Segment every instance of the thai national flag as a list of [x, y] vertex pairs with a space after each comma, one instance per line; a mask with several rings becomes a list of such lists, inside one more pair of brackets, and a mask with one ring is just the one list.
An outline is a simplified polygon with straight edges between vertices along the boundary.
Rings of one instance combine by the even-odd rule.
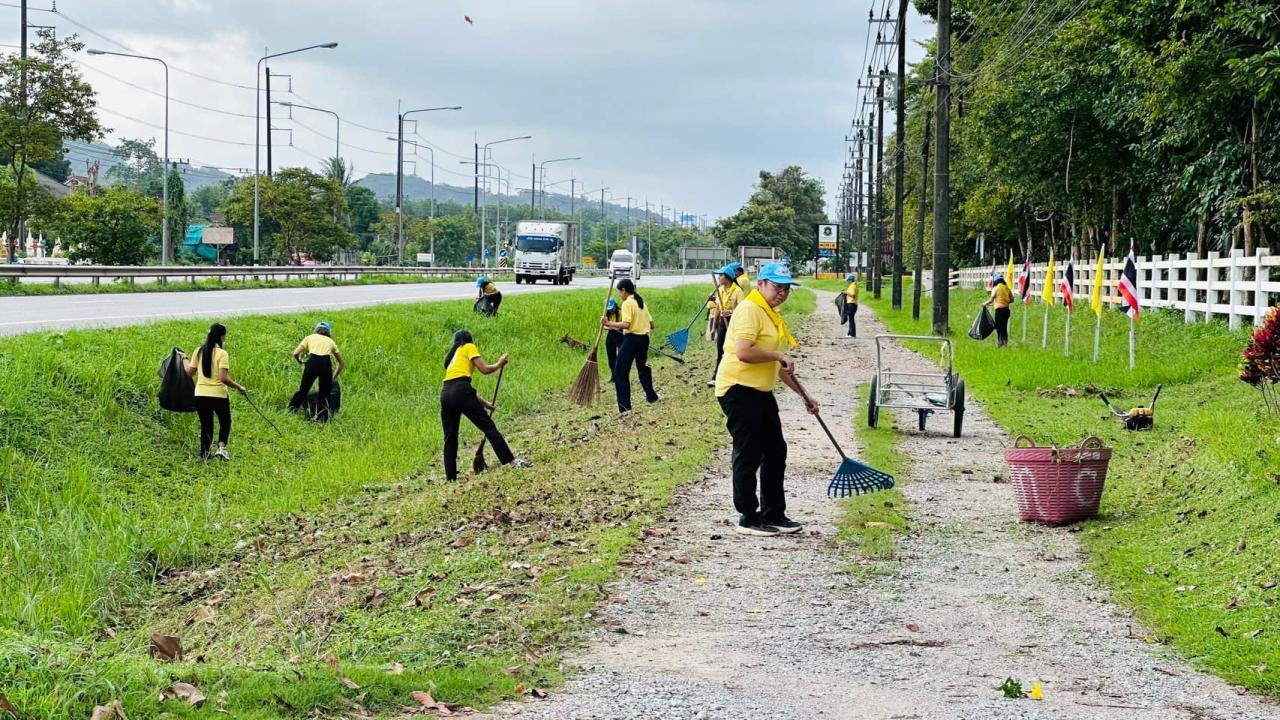
[[1070, 258], [1068, 262], [1063, 277], [1059, 282], [1060, 293], [1069, 312], [1074, 310], [1073, 301], [1073, 295], [1074, 273], [1073, 266], [1074, 258]]
[[1131, 245], [1122, 275], [1118, 283], [1118, 289], [1121, 296], [1121, 309], [1129, 315], [1130, 319], [1136, 322], [1139, 318], [1140, 312], [1140, 307], [1137, 282], [1136, 259], [1133, 246]]
[[1027, 254], [1022, 272], [1018, 278], [1018, 291], [1024, 303], [1028, 304], [1031, 302], [1030, 289], [1030, 281], [1032, 269], [1031, 256]]

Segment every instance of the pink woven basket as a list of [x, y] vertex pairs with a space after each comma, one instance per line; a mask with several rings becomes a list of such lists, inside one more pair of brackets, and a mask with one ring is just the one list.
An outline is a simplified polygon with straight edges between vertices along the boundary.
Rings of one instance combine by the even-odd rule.
[[1097, 515], [1112, 450], [1103, 446], [1099, 438], [1090, 436], [1074, 448], [1038, 447], [1027, 436], [1018, 436], [1013, 447], [1005, 450], [1005, 457], [1022, 521], [1060, 525], [1090, 518]]

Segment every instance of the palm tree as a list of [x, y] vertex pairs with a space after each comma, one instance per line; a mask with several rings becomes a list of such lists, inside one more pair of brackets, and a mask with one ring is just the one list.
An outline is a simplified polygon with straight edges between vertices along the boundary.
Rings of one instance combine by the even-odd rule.
[[323, 167], [323, 174], [327, 179], [336, 180], [344, 190], [351, 185], [354, 171], [354, 166], [348, 163], [343, 159], [339, 157], [330, 157], [326, 161]]

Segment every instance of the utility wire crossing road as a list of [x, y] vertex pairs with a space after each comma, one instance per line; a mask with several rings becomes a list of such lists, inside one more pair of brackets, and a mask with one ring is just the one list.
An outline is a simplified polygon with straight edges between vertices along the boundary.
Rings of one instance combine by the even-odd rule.
[[[84, 295], [29, 296], [0, 298], [0, 335], [78, 328], [109, 327], [175, 319], [330, 310], [381, 304], [472, 299], [477, 295], [473, 282], [449, 282], [395, 285], [365, 285], [294, 288]], [[608, 278], [576, 278], [568, 287], [548, 284], [520, 285], [505, 281], [498, 285], [505, 295], [606, 288]], [[677, 275], [644, 277], [639, 284], [642, 288], [672, 288], [687, 281]], [[703, 275], [691, 275], [687, 282], [709, 282]]]

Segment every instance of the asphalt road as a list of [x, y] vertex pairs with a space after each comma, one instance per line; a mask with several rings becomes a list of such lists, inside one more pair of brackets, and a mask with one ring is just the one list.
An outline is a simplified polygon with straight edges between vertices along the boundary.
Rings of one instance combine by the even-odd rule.
[[[0, 335], [61, 329], [119, 326], [171, 319], [281, 313], [326, 309], [337, 309], [380, 304], [469, 299], [476, 297], [475, 284], [468, 282], [377, 285], [155, 293], [0, 297]], [[567, 287], [543, 283], [527, 285], [505, 282], [498, 284], [505, 295], [512, 295], [607, 287], [607, 278], [577, 278]], [[652, 276], [641, 279], [640, 287], [669, 288], [681, 284], [681, 276]], [[706, 281], [702, 274], [696, 273], [688, 277], [689, 282]]]

